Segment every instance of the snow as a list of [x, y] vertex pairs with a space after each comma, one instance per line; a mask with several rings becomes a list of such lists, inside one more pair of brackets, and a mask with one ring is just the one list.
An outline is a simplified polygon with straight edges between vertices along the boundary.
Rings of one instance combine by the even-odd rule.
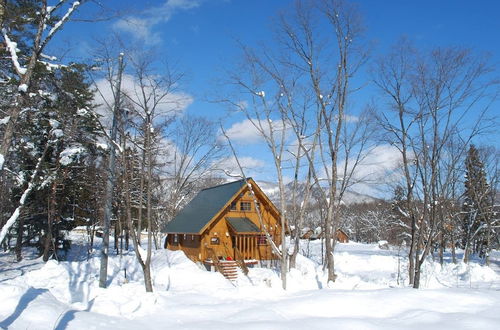
[[86, 109], [82, 108], [77, 110], [77, 115], [81, 116], [85, 116], [90, 112]]
[[1, 153], [0, 156], [0, 169], [4, 168], [3, 167], [4, 161], [4, 157]]
[[[86, 251], [84, 234], [72, 234], [74, 246], [70, 254], [73, 260], [64, 262], [50, 261], [45, 264], [39, 259], [27, 257], [21, 264], [11, 263], [9, 253], [0, 253], [0, 328], [17, 329], [94, 329], [98, 328], [129, 329], [157, 329], [161, 323], [161, 328], [176, 329], [302, 329], [306, 327], [316, 329], [345, 328], [366, 329], [399, 329], [404, 328], [453, 329], [473, 328], [482, 329], [497, 329], [500, 319], [498, 308], [500, 301], [500, 272], [474, 262], [469, 265], [446, 263], [443, 268], [430, 260], [423, 267], [423, 289], [415, 290], [397, 282], [398, 258], [403, 272], [406, 264], [395, 249], [381, 250], [377, 244], [341, 243], [337, 245], [336, 260], [338, 279], [331, 288], [326, 288], [326, 274], [317, 262], [321, 257], [321, 241], [302, 241], [301, 248], [310, 258], [298, 254], [297, 267], [288, 274], [288, 291], [282, 290], [279, 275], [274, 269], [251, 268], [248, 278], [241, 274], [237, 282], [233, 284], [217, 273], [209, 272], [191, 261], [180, 251], [159, 250], [154, 252], [152, 263], [154, 293], [146, 293], [143, 285], [142, 272], [132, 251], [121, 256], [109, 256], [109, 288], [103, 289], [98, 286], [99, 261], [97, 252], [86, 262], [78, 250]], [[494, 260], [500, 261], [500, 253], [496, 251]]]
[[[47, 59], [51, 61], [56, 61], [57, 59], [57, 57], [48, 55], [42, 53], [41, 55], [40, 53], [40, 57], [43, 58]], [[48, 12], [50, 12], [49, 9]]]
[[54, 64], [46, 61], [38, 60], [38, 62], [44, 65], [48, 71], [56, 70], [64, 67], [68, 67], [66, 65], [58, 64]]
[[28, 85], [26, 84], [22, 84], [18, 86], [18, 90], [19, 92], [23, 92], [26, 93], [28, 89]]
[[52, 28], [49, 32], [47, 38], [50, 38], [62, 25], [65, 21], [67, 21], [73, 12], [80, 4], [80, 2], [79, 1], [75, 1], [65, 14]]
[[50, 132], [52, 132], [52, 134], [55, 138], [59, 138], [63, 136], [64, 136], [64, 131], [61, 129], [54, 129]]
[[74, 161], [75, 157], [78, 157], [78, 155], [85, 152], [85, 148], [81, 146], [72, 146], [63, 150], [60, 155], [60, 163], [65, 166], [66, 166], [70, 164]]
[[95, 144], [97, 148], [99, 148], [103, 150], [108, 150], [108, 144], [104, 143], [96, 142]]
[[24, 75], [26, 73], [27, 69], [21, 66], [19, 62], [17, 53], [19, 50], [17, 47], [17, 43], [11, 40], [7, 34], [7, 30], [5, 28], [1, 30], [8, 50], [10, 52], [10, 56], [14, 66], [16, 70], [20, 75]]
[[61, 126], [60, 122], [54, 119], [49, 119], [49, 123], [52, 128], [56, 129]]

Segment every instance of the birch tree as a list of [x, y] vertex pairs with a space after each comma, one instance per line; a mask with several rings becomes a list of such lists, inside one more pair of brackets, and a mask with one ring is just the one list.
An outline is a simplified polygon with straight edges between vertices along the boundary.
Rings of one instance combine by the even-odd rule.
[[135, 54], [129, 58], [134, 85], [129, 90], [124, 90], [124, 96], [130, 103], [133, 111], [137, 117], [137, 128], [141, 138], [136, 146], [142, 155], [141, 173], [138, 207], [138, 222], [142, 222], [143, 196], [145, 196], [146, 223], [148, 235], [147, 242], [147, 250], [144, 256], [140, 247], [141, 233], [139, 229], [133, 240], [137, 258], [143, 269], [146, 289], [147, 293], [153, 291], [151, 272], [151, 261], [153, 238], [153, 195], [154, 173], [157, 164], [155, 159], [164, 136], [165, 127], [170, 124], [184, 104], [182, 97], [175, 95], [180, 81], [183, 75], [167, 66], [163, 67], [164, 71], [160, 75], [152, 72], [151, 54]]
[[[493, 94], [489, 94], [496, 83], [489, 77], [492, 70], [485, 58], [474, 56], [469, 50], [456, 48], [439, 48], [421, 53], [412, 48], [406, 41], [397, 45], [391, 54], [378, 63], [374, 82], [386, 97], [390, 111], [387, 115], [383, 113], [379, 115], [379, 123], [386, 132], [386, 141], [397, 147], [402, 157], [402, 178], [406, 205], [405, 210], [399, 208], [400, 214], [411, 222], [411, 241], [409, 251], [409, 279], [414, 288], [418, 288], [420, 284], [420, 269], [442, 230], [441, 210], [449, 196], [455, 175], [451, 173], [457, 170], [458, 162], [464, 154], [467, 143], [481, 132], [488, 123], [484, 121]], [[462, 141], [459, 148], [452, 154], [446, 153], [446, 147], [451, 141], [458, 139]], [[465, 118], [469, 118], [470, 125], [465, 125]]]
[[[310, 166], [315, 184], [324, 188], [322, 197], [326, 210], [324, 226], [326, 267], [328, 271], [328, 281], [335, 281], [334, 256], [335, 240], [331, 240], [339, 225], [339, 208], [343, 193], [347, 188], [360, 158], [353, 156], [349, 145], [342, 145], [343, 139], [349, 139], [345, 134], [347, 127], [348, 98], [354, 89], [350, 85], [350, 80], [366, 60], [367, 53], [362, 42], [362, 26], [359, 14], [354, 6], [340, 1], [318, 1], [312, 6], [304, 2], [298, 2], [292, 20], [282, 19], [281, 24], [284, 37], [284, 43], [291, 51], [296, 60], [292, 64], [303, 72], [313, 105], [313, 110], [310, 118], [315, 120], [315, 134], [318, 139], [318, 156], [321, 165]], [[322, 31], [316, 22], [323, 20], [333, 37], [332, 43], [325, 42]], [[314, 164], [313, 155], [308, 149], [302, 148], [310, 165]], [[344, 158], [342, 163], [340, 154], [344, 146]], [[363, 147], [356, 150], [361, 155]]]
[[166, 159], [165, 173], [162, 174], [162, 181], [160, 185], [164, 191], [162, 195], [166, 197], [163, 202], [166, 209], [165, 217], [167, 221], [171, 220], [178, 212], [194, 195], [199, 190], [201, 181], [208, 177], [212, 176], [219, 167], [218, 160], [222, 158], [225, 153], [223, 146], [217, 140], [217, 131], [214, 123], [204, 118], [190, 115], [184, 115], [173, 124], [173, 128], [168, 135], [171, 141], [167, 147], [169, 150]]
[[[228, 74], [230, 83], [240, 94], [230, 96], [228, 102], [241, 111], [263, 138], [273, 159], [280, 193], [280, 210], [288, 222], [292, 217], [286, 213], [284, 177], [284, 168], [292, 168], [293, 179], [292, 188], [297, 189], [305, 184], [305, 193], [302, 200], [298, 201], [296, 191], [291, 192], [294, 202], [293, 210], [298, 224], [302, 221], [313, 186], [320, 187], [322, 202], [326, 207], [324, 228], [325, 232], [326, 265], [328, 269], [328, 281], [335, 281], [333, 254], [335, 242], [331, 240], [339, 225], [338, 211], [343, 194], [352, 183], [353, 174], [366, 152], [367, 131], [362, 128], [363, 121], [359, 122], [358, 129], [351, 125], [348, 98], [356, 88], [350, 87], [350, 80], [366, 60], [366, 54], [361, 37], [362, 29], [360, 18], [355, 7], [343, 2], [326, 0], [313, 2], [297, 1], [292, 11], [279, 16], [274, 44], [278, 46], [276, 51], [270, 51], [265, 45], [256, 50], [242, 46], [244, 59], [238, 69]], [[296, 236], [292, 259], [298, 251]], [[298, 184], [300, 176], [303, 183]], [[358, 147], [354, 147], [353, 143], [358, 143]]]

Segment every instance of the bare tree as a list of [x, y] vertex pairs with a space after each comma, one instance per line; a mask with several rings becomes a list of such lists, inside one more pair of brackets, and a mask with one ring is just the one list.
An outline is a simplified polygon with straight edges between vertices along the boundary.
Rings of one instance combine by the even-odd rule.
[[[321, 167], [316, 166], [311, 152], [306, 148], [302, 148], [310, 166], [315, 183], [320, 187], [326, 187], [322, 196], [323, 202], [326, 206], [325, 223], [324, 221], [326, 266], [328, 270], [328, 281], [335, 281], [334, 256], [335, 240], [330, 239], [339, 227], [339, 208], [342, 195], [347, 187], [360, 157], [352, 157], [350, 147], [345, 144], [343, 166], [339, 154], [342, 148], [342, 140], [346, 138], [348, 97], [353, 92], [349, 82], [366, 59], [366, 50], [361, 47], [362, 24], [355, 6], [339, 1], [318, 1], [312, 8], [308, 3], [298, 2], [295, 9], [294, 18], [291, 22], [283, 18], [281, 22], [284, 33], [284, 43], [294, 55], [295, 59], [291, 64], [300, 69], [307, 80], [306, 84], [314, 109], [310, 118], [316, 120], [315, 134], [318, 138], [318, 151]], [[325, 19], [335, 38], [331, 44], [325, 41], [316, 23], [320, 19]], [[339, 181], [339, 169], [340, 175], [344, 179]], [[354, 159], [354, 163], [348, 163]]]
[[182, 75], [172, 70], [166, 64], [164, 74], [153, 74], [152, 69], [152, 54], [133, 54], [129, 59], [132, 69], [131, 76], [134, 82], [133, 87], [128, 90], [124, 90], [124, 96], [128, 99], [137, 118], [137, 128], [140, 135], [140, 140], [136, 145], [142, 155], [141, 172], [140, 171], [141, 181], [139, 193], [138, 215], [138, 223], [142, 222], [143, 195], [145, 195], [146, 220], [148, 235], [147, 251], [144, 257], [140, 252], [141, 233], [139, 229], [133, 240], [137, 258], [143, 269], [146, 289], [147, 293], [153, 291], [150, 265], [153, 241], [153, 188], [154, 180], [153, 173], [157, 165], [155, 159], [160, 143], [164, 136], [164, 128], [174, 119], [184, 101], [174, 95]]
[[199, 188], [199, 183], [202, 179], [211, 175], [218, 167], [218, 161], [224, 154], [224, 149], [217, 140], [215, 123], [201, 117], [186, 115], [178, 119], [172, 131], [169, 135], [171, 139], [169, 146], [169, 151], [166, 160], [165, 173], [163, 177], [161, 185], [164, 190], [164, 195], [165, 199], [163, 202], [166, 209], [165, 219], [168, 221], [172, 219], [185, 204], [192, 198]]
[[124, 66], [123, 58], [124, 54], [120, 53], [118, 61], [118, 71], [116, 79], [117, 80], [113, 87], [114, 100], [112, 125], [110, 135], [108, 142], [108, 147], [109, 153], [108, 158], [105, 203], [104, 215], [103, 246], [101, 252], [100, 279], [99, 286], [105, 289], [107, 280], [107, 269], [109, 250], [109, 243], [110, 227], [112, 212], [112, 205], [115, 185], [116, 171], [116, 155], [115, 146], [117, 139], [118, 125], [121, 108], [121, 83]]
[[[488, 107], [491, 96], [487, 94], [494, 83], [488, 77], [491, 69], [485, 59], [473, 56], [470, 51], [456, 48], [442, 48], [420, 54], [403, 40], [385, 59], [379, 61], [374, 79], [376, 84], [387, 98], [393, 117], [383, 113], [379, 115], [379, 122], [387, 134], [385, 140], [397, 147], [402, 156], [402, 169], [405, 194], [405, 209], [400, 209], [400, 214], [411, 222], [411, 240], [409, 252], [409, 279], [414, 288], [418, 288], [420, 284], [420, 269], [443, 229], [442, 209], [450, 194], [450, 188], [456, 176], [449, 171], [456, 171], [458, 161], [464, 153], [466, 144], [484, 128], [484, 115]], [[451, 156], [444, 151], [451, 140], [458, 137], [462, 142]], [[464, 119], [471, 117], [474, 110], [478, 114], [472, 125], [464, 127]]]
[[287, 125], [283, 114], [277, 111], [276, 100], [280, 95], [271, 95], [264, 90], [263, 77], [265, 73], [258, 67], [259, 61], [255, 56], [253, 51], [244, 48], [246, 61], [248, 70], [243, 75], [233, 74], [231, 78], [232, 82], [237, 88], [240, 94], [248, 95], [250, 99], [250, 103], [243, 103], [230, 99], [222, 100], [242, 112], [250, 123], [258, 132], [265, 142], [273, 160], [279, 189], [279, 203], [281, 231], [281, 239], [282, 243], [280, 256], [281, 258], [281, 273], [282, 287], [286, 290], [287, 257], [287, 253], [285, 237], [285, 230], [287, 226], [286, 213], [285, 187], [283, 169], [283, 161], [285, 148]]
[[[280, 193], [280, 210], [288, 222], [292, 221], [296, 228], [294, 249], [291, 255], [293, 261], [298, 251], [298, 237], [302, 220], [314, 185], [321, 191], [322, 204], [327, 205], [324, 225], [326, 237], [326, 263], [329, 281], [335, 281], [333, 254], [335, 242], [331, 240], [339, 225], [338, 209], [344, 192], [352, 184], [356, 168], [366, 154], [367, 131], [362, 120], [351, 126], [354, 121], [348, 112], [348, 97], [355, 89], [350, 86], [350, 80], [366, 60], [366, 52], [362, 47], [360, 18], [355, 7], [340, 1], [325, 0], [311, 2], [297, 1], [292, 12], [280, 16], [277, 27], [275, 44], [279, 46], [277, 51], [270, 51], [265, 46], [255, 50], [242, 46], [244, 59], [240, 67], [241, 72], [234, 71], [229, 73], [231, 86], [236, 87], [237, 94], [224, 100], [240, 110], [263, 138], [273, 159]], [[287, 191], [283, 181], [286, 169], [291, 169], [293, 180], [291, 185], [293, 204], [291, 208], [293, 215], [287, 214], [286, 195]], [[334, 37], [332, 42], [325, 33], [324, 26], [328, 26]], [[298, 190], [304, 188], [299, 199]]]

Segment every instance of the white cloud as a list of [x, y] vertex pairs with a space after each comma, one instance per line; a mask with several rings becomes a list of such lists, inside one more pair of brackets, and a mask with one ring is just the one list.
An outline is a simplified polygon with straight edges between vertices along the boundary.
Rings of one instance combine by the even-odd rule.
[[[238, 160], [246, 176], [253, 176], [265, 167], [265, 162], [261, 160], [251, 157], [245, 156], [247, 157], [239, 157]], [[227, 175], [237, 177], [241, 176], [241, 172], [236, 161], [235, 157], [228, 157], [230, 158], [225, 158], [217, 162], [217, 167], [221, 170]]]
[[359, 117], [352, 115], [345, 115], [344, 120], [348, 123], [355, 123], [359, 121]]
[[131, 16], [121, 19], [114, 24], [115, 29], [131, 34], [136, 40], [142, 40], [147, 44], [156, 44], [161, 40], [158, 32], [154, 32], [155, 27], [160, 24], [168, 22], [174, 14], [180, 11], [193, 9], [199, 7], [202, 1], [203, 0], [166, 0], [162, 5], [150, 8], [146, 10], [139, 16]]
[[[386, 144], [376, 146], [364, 153], [356, 167], [352, 173], [349, 184], [349, 188], [357, 192], [367, 194], [373, 196], [378, 196], [391, 185], [400, 180], [402, 175], [399, 170], [401, 163], [401, 153], [396, 147]], [[344, 176], [344, 160], [340, 160], [338, 164], [338, 168], [339, 180]], [[353, 157], [348, 160], [347, 173], [351, 174], [355, 161]], [[320, 178], [326, 178], [325, 169], [322, 167]], [[330, 169], [329, 165], [327, 168]]]
[[398, 168], [401, 162], [401, 153], [397, 148], [386, 144], [377, 146], [370, 150], [355, 170], [354, 177], [357, 180], [363, 180], [373, 182], [381, 182], [387, 179], [387, 175], [391, 173]]
[[250, 120], [246, 119], [245, 121], [235, 123], [228, 129], [226, 131], [227, 136], [233, 141], [240, 142], [247, 144], [257, 143], [262, 141], [262, 136], [255, 126], [254, 126]]
[[[233, 141], [238, 142], [241, 144], [252, 144], [262, 142], [264, 137], [259, 130], [255, 127], [254, 123], [257, 124], [259, 120], [255, 119], [245, 119], [245, 120], [235, 123], [228, 129], [226, 131], [227, 136]], [[261, 126], [267, 135], [270, 131], [270, 125], [275, 130], [282, 130], [284, 126], [283, 122], [281, 120], [272, 121], [271, 125], [266, 122], [261, 122]], [[219, 139], [224, 141], [224, 137], [220, 137]], [[278, 138], [278, 134], [276, 137]]]
[[[387, 197], [387, 192], [390, 186], [401, 179], [401, 172], [398, 170], [401, 164], [401, 153], [396, 147], [385, 144], [375, 147], [367, 152], [357, 166], [352, 176], [351, 189], [357, 192], [373, 196]], [[352, 169], [352, 163], [349, 167]], [[341, 173], [342, 171], [339, 167]]]
[[138, 40], [142, 40], [149, 45], [157, 44], [161, 41], [159, 34], [152, 31], [154, 26], [159, 23], [154, 20], [146, 18], [128, 17], [118, 21], [114, 24], [114, 28], [123, 32], [128, 33], [132, 35], [134, 39]]
[[[111, 127], [111, 114], [110, 109], [107, 105], [112, 105], [114, 100], [112, 90], [109, 82], [105, 79], [101, 79], [96, 82], [96, 86], [98, 90], [95, 95], [94, 103], [100, 105], [97, 109], [97, 112], [102, 116], [101, 121], [105, 127]], [[157, 106], [156, 111], [161, 117], [161, 114], [172, 114], [172, 112], [182, 113], [193, 101], [192, 96], [186, 93], [180, 92], [168, 94]], [[126, 74], [122, 75], [122, 91], [139, 103], [142, 103], [140, 98], [139, 87], [133, 76]], [[160, 95], [166, 91], [158, 90], [155, 92]], [[146, 93], [152, 92], [152, 88], [146, 88]]]
[[247, 109], [249, 105], [248, 101], [243, 100], [236, 103], [236, 105], [237, 111], [241, 111]]

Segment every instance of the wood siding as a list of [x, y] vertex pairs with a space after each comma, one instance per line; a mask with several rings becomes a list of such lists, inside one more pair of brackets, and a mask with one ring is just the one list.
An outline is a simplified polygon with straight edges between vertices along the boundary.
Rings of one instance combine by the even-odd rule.
[[[167, 248], [173, 250], [183, 250], [190, 259], [197, 261], [203, 261], [209, 258], [207, 251], [204, 247], [208, 247], [213, 249], [218, 257], [223, 258], [229, 257], [233, 259], [237, 258], [233, 246], [237, 246], [244, 259], [269, 260], [278, 258], [272, 252], [271, 247], [268, 243], [259, 245], [259, 236], [263, 235], [263, 232], [257, 233], [235, 233], [225, 219], [229, 217], [240, 218], [247, 218], [253, 223], [262, 231], [262, 228], [253, 198], [249, 192], [247, 187], [244, 187], [241, 193], [235, 198], [227, 203], [227, 207], [218, 214], [205, 229], [201, 235], [193, 235], [196, 239], [192, 241], [190, 233], [188, 235], [178, 234], [179, 242], [176, 246], [173, 241], [174, 235], [169, 233], [167, 240]], [[279, 215], [274, 211], [272, 206], [268, 204], [267, 199], [256, 192], [262, 215], [263, 223], [273, 238], [274, 243], [279, 246], [281, 243], [281, 227], [279, 223]], [[241, 202], [250, 203], [250, 210], [241, 210]], [[231, 210], [231, 202], [236, 202], [236, 210]]]
[[174, 243], [175, 235], [172, 234], [167, 236], [167, 248], [171, 250], [180, 250], [184, 251], [187, 256], [192, 260], [195, 261], [199, 260], [200, 256], [199, 257], [200, 251], [200, 235], [182, 234], [177, 234], [178, 244]]

